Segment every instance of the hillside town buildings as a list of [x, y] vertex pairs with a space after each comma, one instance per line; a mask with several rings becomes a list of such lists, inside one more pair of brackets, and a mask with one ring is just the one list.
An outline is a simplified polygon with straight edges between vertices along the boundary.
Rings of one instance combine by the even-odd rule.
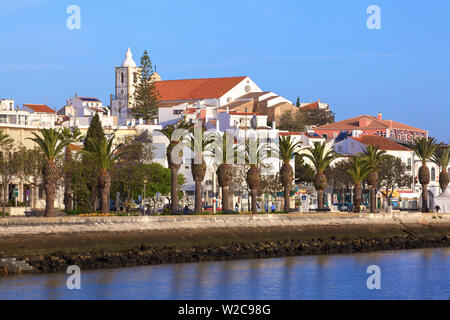
[[[364, 115], [312, 128], [306, 132], [291, 132], [279, 129], [277, 125], [285, 112], [296, 111], [300, 108], [306, 108], [314, 110], [331, 109], [329, 105], [319, 100], [309, 103], [300, 103], [299, 107], [293, 105], [291, 101], [271, 91], [263, 91], [254, 80], [246, 76], [192, 79], [164, 80], [155, 72], [153, 76], [159, 93], [160, 103], [157, 119], [147, 123], [140, 119], [133, 119], [130, 112], [134, 104], [133, 97], [139, 70], [129, 48], [121, 65], [115, 67], [114, 92], [110, 97], [109, 105], [94, 97], [75, 95], [67, 99], [65, 106], [55, 109], [43, 104], [23, 104], [22, 109], [14, 105], [14, 99], [0, 99], [0, 130], [12, 137], [18, 146], [34, 148], [34, 143], [29, 139], [39, 128], [78, 127], [82, 133], [86, 133], [93, 116], [98, 114], [105, 131], [114, 133], [118, 141], [123, 141], [128, 137], [147, 133], [153, 149], [154, 160], [166, 166], [165, 151], [169, 142], [158, 130], [183, 118], [190, 122], [200, 121], [210, 133], [223, 134], [227, 132], [233, 133], [237, 140], [245, 141], [251, 137], [258, 137], [266, 142], [276, 144], [280, 136], [291, 136], [305, 148], [313, 145], [314, 142], [327, 142], [328, 147], [343, 155], [353, 155], [361, 151], [369, 144], [375, 145], [395, 156], [401, 158], [411, 171], [411, 176], [416, 177], [420, 164], [418, 159], [406, 145], [415, 138], [428, 136], [428, 131], [410, 126], [393, 120], [385, 120], [380, 112], [377, 116]], [[212, 159], [205, 157], [208, 164], [204, 185], [203, 199], [206, 205], [219, 205], [221, 197]], [[34, 199], [33, 205], [41, 208], [45, 205], [42, 188], [36, 188], [17, 179], [10, 185], [10, 190], [18, 190], [18, 201]], [[420, 202], [420, 185], [413, 181], [411, 186], [398, 191], [398, 208], [416, 210]], [[314, 189], [303, 187], [296, 189], [295, 195], [292, 199], [291, 207], [304, 210], [314, 207], [317, 201]], [[182, 189], [186, 196], [186, 204], [192, 203], [194, 196], [194, 183], [191, 173], [190, 151], [185, 150], [183, 161], [180, 171], [186, 178], [186, 182]], [[440, 193], [438, 181], [439, 169], [436, 165], [429, 163], [432, 181], [429, 186], [430, 201]], [[235, 192], [233, 202], [244, 208], [248, 206], [248, 193]], [[281, 165], [277, 158], [266, 160], [267, 174], [277, 172]], [[326, 197], [330, 206], [335, 203], [333, 191], [327, 188]], [[60, 188], [55, 205], [61, 209], [63, 196]], [[379, 192], [379, 208], [383, 207], [383, 194]], [[281, 202], [277, 205], [281, 208]]]

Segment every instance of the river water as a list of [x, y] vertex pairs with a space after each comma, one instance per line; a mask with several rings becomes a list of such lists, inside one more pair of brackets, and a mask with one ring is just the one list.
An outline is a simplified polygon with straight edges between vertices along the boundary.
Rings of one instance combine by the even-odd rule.
[[[17, 276], [0, 278], [0, 299], [446, 299], [450, 299], [450, 248], [391, 251], [346, 255], [322, 256], [308, 256], [266, 259], [176, 264], [101, 270], [81, 271], [81, 289], [68, 290], [66, 283], [70, 274], [50, 274]], [[380, 289], [368, 289], [367, 279], [377, 275], [366, 271], [372, 265], [378, 266]]]

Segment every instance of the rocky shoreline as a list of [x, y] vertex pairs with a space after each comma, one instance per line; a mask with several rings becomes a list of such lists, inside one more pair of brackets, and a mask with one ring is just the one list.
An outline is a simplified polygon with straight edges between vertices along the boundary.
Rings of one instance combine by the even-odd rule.
[[[319, 216], [285, 215], [286, 216], [249, 217], [220, 217], [216, 218], [190, 217], [172, 218], [158, 217], [156, 221], [147, 221], [143, 217], [131, 222], [130, 218], [106, 220], [92, 219], [62, 219], [62, 221], [45, 221], [45, 228], [34, 220], [4, 220], [0, 232], [0, 259], [10, 263], [5, 268], [0, 262], [0, 274], [66, 272], [68, 265], [77, 265], [82, 270], [191, 262], [283, 257], [288, 256], [345, 254], [375, 251], [446, 247], [450, 247], [450, 222], [447, 216], [436, 218], [425, 215], [400, 219], [395, 217], [363, 218], [335, 215]], [[25, 270], [25, 265], [30, 265], [34, 270]]]
[[51, 255], [41, 255], [22, 258], [38, 273], [65, 272], [69, 265], [77, 265], [83, 270], [106, 268], [115, 268], [172, 263], [176, 263], [241, 259], [269, 258], [290, 256], [344, 254], [388, 250], [399, 250], [425, 248], [450, 247], [450, 238], [446, 236], [429, 238], [406, 236], [395, 236], [388, 238], [347, 239], [337, 240], [332, 238], [328, 240], [314, 239], [306, 241], [296, 240], [274, 241], [263, 241], [251, 243], [241, 243], [235, 242], [225, 245], [215, 246], [173, 247], [152, 248], [143, 244], [128, 250], [101, 250], [81, 254], [57, 252]]

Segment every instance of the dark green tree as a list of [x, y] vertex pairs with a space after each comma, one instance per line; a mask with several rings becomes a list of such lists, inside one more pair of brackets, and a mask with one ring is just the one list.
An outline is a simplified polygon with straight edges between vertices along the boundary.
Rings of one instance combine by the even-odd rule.
[[96, 140], [97, 141], [101, 141], [105, 136], [100, 120], [99, 115], [96, 113], [92, 120], [87, 132], [86, 137], [84, 143], [84, 150], [89, 151], [93, 151], [89, 149], [92, 147], [91, 146], [87, 141], [90, 139]]
[[305, 163], [303, 157], [302, 157], [298, 155], [296, 156], [295, 157], [295, 180], [296, 184], [299, 184], [304, 182], [309, 183], [313, 182], [315, 174], [314, 170], [310, 165]]
[[[99, 194], [99, 190], [100, 172], [95, 166], [92, 159], [83, 154], [82, 159], [82, 163], [84, 168], [83, 172], [84, 178], [88, 183], [88, 187], [91, 194], [91, 209], [96, 211], [97, 207], [97, 202]], [[98, 114], [95, 114], [88, 129], [84, 142], [84, 146], [83, 150], [87, 152], [94, 152], [92, 145], [87, 142], [91, 140], [101, 143], [99, 142], [106, 138], [105, 137], [105, 133], [102, 127]]]
[[386, 197], [389, 205], [391, 204], [391, 199], [394, 192], [397, 189], [405, 187], [411, 187], [413, 180], [406, 165], [400, 158], [390, 155], [385, 155], [378, 165], [379, 177], [379, 185], [378, 187], [385, 190]]
[[152, 66], [151, 60], [146, 50], [145, 50], [140, 62], [140, 67], [137, 76], [137, 81], [134, 96], [134, 104], [131, 113], [133, 117], [137, 119], [140, 118], [144, 119], [145, 121], [156, 118], [158, 115], [158, 102], [159, 94], [156, 87], [155, 80], [153, 76], [154, 72]]

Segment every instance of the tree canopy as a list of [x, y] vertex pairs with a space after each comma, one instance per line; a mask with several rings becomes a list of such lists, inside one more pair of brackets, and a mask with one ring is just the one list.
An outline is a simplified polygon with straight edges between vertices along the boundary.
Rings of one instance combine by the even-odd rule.
[[140, 60], [140, 67], [137, 76], [134, 97], [134, 104], [131, 113], [134, 118], [141, 118], [145, 120], [155, 119], [158, 116], [159, 94], [156, 87], [155, 80], [153, 76], [154, 73], [151, 60], [146, 49]]
[[335, 121], [335, 117], [334, 113], [330, 110], [326, 109], [320, 109], [300, 108], [296, 111], [290, 111], [286, 112], [281, 116], [280, 121], [279, 128], [284, 130], [295, 131], [303, 131], [312, 126], [319, 126], [334, 122]]

